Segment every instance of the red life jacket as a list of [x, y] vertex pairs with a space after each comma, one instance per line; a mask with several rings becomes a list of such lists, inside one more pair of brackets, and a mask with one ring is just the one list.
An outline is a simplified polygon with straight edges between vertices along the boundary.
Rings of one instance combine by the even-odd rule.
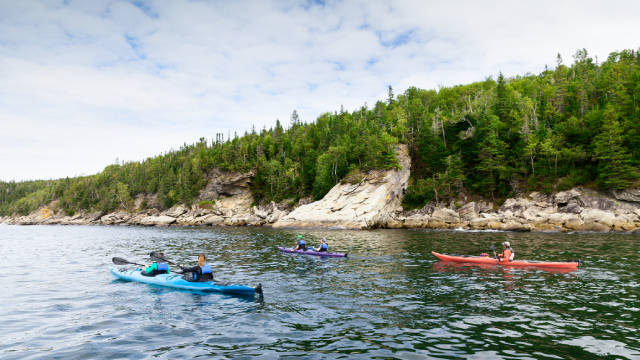
[[511, 248], [508, 248], [504, 250], [500, 260], [503, 261], [511, 261], [511, 257], [514, 252], [513, 251]]

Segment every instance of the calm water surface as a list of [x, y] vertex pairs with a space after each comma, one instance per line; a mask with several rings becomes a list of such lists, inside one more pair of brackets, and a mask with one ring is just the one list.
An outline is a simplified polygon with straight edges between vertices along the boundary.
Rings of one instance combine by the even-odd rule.
[[[4, 359], [45, 358], [85, 359], [102, 358], [254, 358], [298, 357], [313, 358], [351, 358], [590, 359], [640, 359], [640, 236], [608, 234], [531, 234], [472, 232], [441, 232], [394, 230], [362, 231], [301, 231], [315, 245], [320, 237], [327, 237], [333, 249], [350, 252], [347, 259], [326, 259], [277, 253], [276, 246], [292, 244], [297, 232], [254, 228], [154, 228], [78, 226], [0, 226], [0, 302], [0, 357]], [[263, 283], [265, 299], [197, 293], [114, 280], [107, 269], [114, 255], [147, 264], [149, 251], [163, 251], [170, 260], [194, 265], [198, 251], [208, 253], [217, 278], [253, 285]], [[567, 273], [541, 270], [472, 266], [439, 262], [430, 251], [476, 255], [509, 239], [519, 258], [553, 261], [582, 258], [586, 263], [579, 270]]]

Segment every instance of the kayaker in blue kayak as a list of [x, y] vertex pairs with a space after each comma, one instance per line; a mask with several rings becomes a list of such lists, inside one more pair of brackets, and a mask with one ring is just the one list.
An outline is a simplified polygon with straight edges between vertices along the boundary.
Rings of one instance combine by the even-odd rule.
[[[141, 274], [145, 276], [155, 276], [161, 274], [170, 274], [169, 264], [163, 262], [159, 263], [158, 263], [154, 261], [152, 265], [145, 265], [144, 269], [141, 270]], [[164, 258], [164, 253], [157, 253], [160, 255]]]
[[189, 281], [199, 282], [204, 281], [210, 281], [214, 279], [211, 266], [205, 263], [206, 257], [202, 252], [198, 258], [198, 265], [190, 268], [186, 268], [181, 264], [179, 265], [183, 272], [193, 272], [193, 279]]
[[319, 252], [327, 252], [328, 250], [328, 245], [325, 238], [323, 238], [322, 237], [320, 246], [317, 248], [313, 248], [314, 251]]
[[293, 250], [293, 251], [300, 250], [305, 251], [307, 250], [306, 243], [302, 238], [302, 235], [298, 235], [298, 242], [297, 240], [296, 245]]

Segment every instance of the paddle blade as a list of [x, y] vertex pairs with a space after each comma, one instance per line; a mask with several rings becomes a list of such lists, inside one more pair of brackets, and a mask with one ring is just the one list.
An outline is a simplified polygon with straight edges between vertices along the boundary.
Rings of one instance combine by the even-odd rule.
[[151, 259], [157, 262], [168, 262], [163, 256], [155, 252], [151, 252], [149, 256], [150, 256]]
[[494, 245], [491, 245], [490, 250], [494, 251], [492, 250], [494, 250]]
[[117, 265], [126, 265], [131, 264], [130, 262], [122, 258], [118, 257], [113, 257], [112, 260], [113, 263]]

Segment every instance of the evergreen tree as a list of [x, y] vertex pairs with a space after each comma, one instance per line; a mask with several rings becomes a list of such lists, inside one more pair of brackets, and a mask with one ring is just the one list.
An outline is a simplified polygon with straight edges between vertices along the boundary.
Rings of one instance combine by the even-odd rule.
[[623, 146], [622, 127], [619, 122], [613, 106], [607, 106], [604, 113], [604, 123], [602, 127], [602, 132], [595, 138], [595, 151], [598, 161], [598, 186], [603, 189], [611, 189], [620, 190], [629, 188], [635, 185], [638, 175], [637, 171], [632, 165], [632, 158], [627, 148]]

